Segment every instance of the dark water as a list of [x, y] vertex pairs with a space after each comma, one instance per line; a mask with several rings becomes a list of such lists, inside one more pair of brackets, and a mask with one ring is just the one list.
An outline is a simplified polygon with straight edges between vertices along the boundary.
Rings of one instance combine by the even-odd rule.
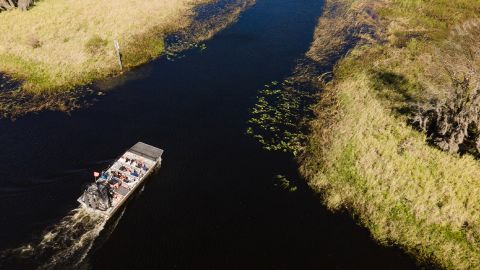
[[[323, 2], [316, 0], [261, 0], [242, 15], [239, 21], [210, 40], [205, 51], [192, 50], [186, 53], [186, 57], [172, 62], [161, 58], [126, 75], [133, 78], [101, 97], [95, 106], [74, 112], [70, 115], [54, 112], [46, 112], [12, 121], [0, 120], [0, 249], [16, 247], [37, 240], [46, 228], [58, 223], [68, 212], [77, 207], [76, 199], [80, 194], [85, 183], [92, 180], [92, 171], [103, 168], [124, 150], [140, 140], [165, 149], [164, 161], [161, 169], [147, 183], [143, 192], [130, 202], [118, 224], [107, 236], [101, 234], [85, 262], [94, 269], [338, 269], [409, 269], [415, 267], [410, 259], [397, 250], [380, 247], [346, 215], [333, 214], [325, 210], [318, 198], [296, 175], [295, 165], [288, 156], [264, 152], [245, 132], [248, 109], [255, 101], [256, 91], [271, 80], [281, 80], [290, 74], [296, 62], [308, 48]], [[287, 175], [300, 188], [291, 194], [278, 186], [274, 177], [277, 173]]]

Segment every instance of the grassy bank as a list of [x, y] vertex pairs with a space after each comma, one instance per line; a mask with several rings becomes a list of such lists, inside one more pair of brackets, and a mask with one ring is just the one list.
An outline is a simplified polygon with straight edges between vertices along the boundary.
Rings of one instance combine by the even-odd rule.
[[207, 2], [210, 0], [163, 0], [147, 1], [131, 0], [103, 1], [85, 0], [81, 1], [61, 0], [44, 0], [36, 2], [35, 6], [25, 13], [17, 10], [0, 13], [0, 71], [23, 81], [23, 89], [35, 93], [50, 91], [68, 90], [75, 86], [87, 83], [106, 76], [119, 73], [119, 69], [112, 41], [118, 38], [126, 69], [144, 63], [161, 54], [164, 49], [162, 35], [186, 27], [191, 22], [192, 8], [198, 4]]
[[476, 69], [479, 62], [476, 55], [472, 54], [471, 46], [478, 43], [480, 1], [463, 0], [455, 1], [432, 0], [428, 1], [392, 0], [387, 2], [363, 0], [330, 0], [327, 6], [327, 14], [336, 15], [319, 21], [318, 31], [324, 35], [317, 35], [308, 56], [320, 63], [327, 51], [317, 44], [324, 44], [330, 32], [325, 23], [332, 20], [345, 26], [341, 38], [333, 40], [335, 46], [345, 43], [344, 38], [358, 41], [357, 45], [335, 68], [333, 81], [328, 84], [316, 109], [316, 118], [312, 123], [312, 131], [302, 163], [302, 171], [313, 188], [321, 192], [325, 204], [333, 210], [348, 209], [372, 234], [381, 243], [398, 245], [422, 261], [450, 269], [480, 269], [480, 162], [470, 155], [461, 156], [442, 151], [427, 141], [426, 135], [407, 124], [414, 104], [426, 103], [433, 99], [442, 99], [447, 91], [446, 85], [452, 85], [451, 73], [459, 77], [464, 76], [466, 58], [470, 59], [468, 70]]

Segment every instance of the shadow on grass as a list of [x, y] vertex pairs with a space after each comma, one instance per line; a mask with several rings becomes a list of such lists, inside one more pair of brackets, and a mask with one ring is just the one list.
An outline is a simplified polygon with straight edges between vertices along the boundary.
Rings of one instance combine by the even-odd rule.
[[373, 83], [373, 87], [378, 93], [380, 98], [386, 102], [388, 102], [394, 113], [398, 115], [412, 116], [414, 112], [411, 104], [419, 99], [413, 93], [417, 93], [421, 87], [418, 83], [413, 82], [409, 80], [403, 75], [388, 71], [375, 71], [372, 73]]

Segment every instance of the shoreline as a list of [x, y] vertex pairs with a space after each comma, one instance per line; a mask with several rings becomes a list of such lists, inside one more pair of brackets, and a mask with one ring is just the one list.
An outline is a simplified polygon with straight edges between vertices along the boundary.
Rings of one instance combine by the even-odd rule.
[[[120, 72], [117, 60], [114, 56], [113, 44], [109, 53], [113, 55], [109, 67], [103, 70], [97, 70], [83, 73], [72, 81], [62, 82], [56, 89], [48, 88], [33, 91], [25, 88], [29, 81], [21, 78], [26, 75], [15, 76], [8, 72], [2, 71], [0, 66], [0, 73], [13, 82], [14, 88], [2, 87], [0, 93], [0, 117], [14, 119], [30, 113], [36, 113], [47, 110], [69, 112], [85, 106], [91, 105], [91, 100], [84, 99], [95, 99], [96, 94], [103, 95], [107, 89], [101, 88], [99, 94], [95, 85], [105, 80], [114, 81], [130, 71], [165, 54], [170, 57], [188, 49], [192, 48], [209, 39], [218, 32], [227, 27], [237, 19], [244, 10], [255, 4], [255, 0], [243, 0], [232, 3], [225, 3], [221, 0], [216, 1], [210, 0], [195, 0], [197, 4], [186, 10], [184, 14], [187, 21], [181, 24], [165, 28], [157, 27], [150, 31], [143, 33], [141, 37], [137, 35], [137, 39], [121, 46], [122, 58], [124, 69]], [[171, 44], [164, 39], [174, 35], [176, 39]], [[198, 15], [204, 13], [203, 18], [197, 20]], [[30, 12], [39, 7], [34, 7]], [[174, 24], [175, 20], [168, 23]], [[26, 72], [31, 69], [25, 69]]]
[[[307, 56], [319, 63], [328, 60], [328, 56], [344, 46], [353, 38], [355, 45], [336, 65], [333, 74], [333, 80], [324, 85], [320, 100], [315, 107], [315, 118], [311, 123], [311, 128], [305, 153], [300, 158], [300, 171], [314, 190], [321, 194], [323, 203], [332, 211], [346, 210], [363, 226], [367, 228], [380, 244], [399, 246], [423, 265], [433, 265], [449, 269], [470, 269], [480, 267], [480, 226], [477, 222], [480, 218], [480, 203], [470, 200], [480, 195], [480, 186], [476, 177], [480, 174], [480, 164], [473, 156], [453, 154], [441, 150], [429, 143], [425, 134], [411, 126], [409, 120], [415, 103], [428, 102], [446, 82], [444, 71], [434, 59], [439, 56], [431, 48], [439, 47], [448, 54], [450, 49], [445, 44], [447, 40], [463, 39], [450, 33], [473, 16], [469, 9], [479, 8], [477, 4], [464, 1], [460, 4], [443, 6], [438, 3], [429, 4], [400, 1], [395, 4], [368, 0], [326, 0], [326, 15], [320, 18], [311, 48]], [[450, 61], [455, 64], [460, 58], [450, 57]]]
[[[212, 2], [208, 0], [190, 0], [143, 3], [98, 3], [94, 1], [76, 2], [45, 0], [38, 3], [27, 12], [15, 10], [0, 13], [1, 24], [0, 29], [4, 33], [0, 39], [0, 71], [22, 82], [22, 90], [34, 93], [51, 93], [71, 90], [80, 85], [84, 85], [99, 79], [119, 74], [131, 68], [147, 62], [163, 53], [164, 49], [163, 36], [187, 27], [192, 23], [193, 11], [196, 6]], [[124, 69], [120, 70], [113, 46], [114, 39], [119, 41]], [[26, 24], [33, 21], [37, 22], [34, 28]], [[38, 18], [44, 18], [40, 24]], [[68, 21], [68, 26], [64, 25]]]

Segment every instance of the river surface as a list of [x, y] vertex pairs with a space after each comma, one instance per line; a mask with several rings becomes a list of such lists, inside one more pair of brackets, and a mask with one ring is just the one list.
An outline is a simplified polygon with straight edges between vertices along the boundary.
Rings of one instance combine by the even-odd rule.
[[[165, 149], [164, 161], [160, 170], [148, 180], [142, 193], [131, 200], [123, 213], [114, 224], [107, 224], [82, 262], [82, 267], [97, 269], [377, 269], [410, 269], [415, 267], [411, 259], [396, 249], [379, 247], [370, 237], [367, 231], [356, 225], [348, 215], [331, 213], [322, 206], [319, 199], [297, 175], [295, 162], [287, 155], [266, 152], [245, 133], [250, 107], [254, 104], [257, 91], [273, 80], [281, 80], [291, 74], [296, 62], [308, 48], [323, 2], [316, 0], [258, 0], [257, 4], [244, 12], [237, 22], [206, 43], [207, 50], [190, 49], [183, 58], [172, 61], [162, 58], [136, 69], [113, 81], [122, 81], [90, 107], [75, 111], [69, 115], [58, 112], [44, 112], [23, 117], [14, 121], [0, 120], [0, 249], [7, 249], [38, 242], [49, 228], [68, 225], [61, 222], [78, 204], [76, 200], [87, 182], [93, 181], [92, 172], [103, 168], [137, 141], [142, 141]], [[46, 260], [7, 265], [15, 270], [46, 264], [51, 258], [26, 257], [22, 260]], [[275, 179], [277, 174], [286, 175], [299, 188], [295, 193], [284, 190]]]

